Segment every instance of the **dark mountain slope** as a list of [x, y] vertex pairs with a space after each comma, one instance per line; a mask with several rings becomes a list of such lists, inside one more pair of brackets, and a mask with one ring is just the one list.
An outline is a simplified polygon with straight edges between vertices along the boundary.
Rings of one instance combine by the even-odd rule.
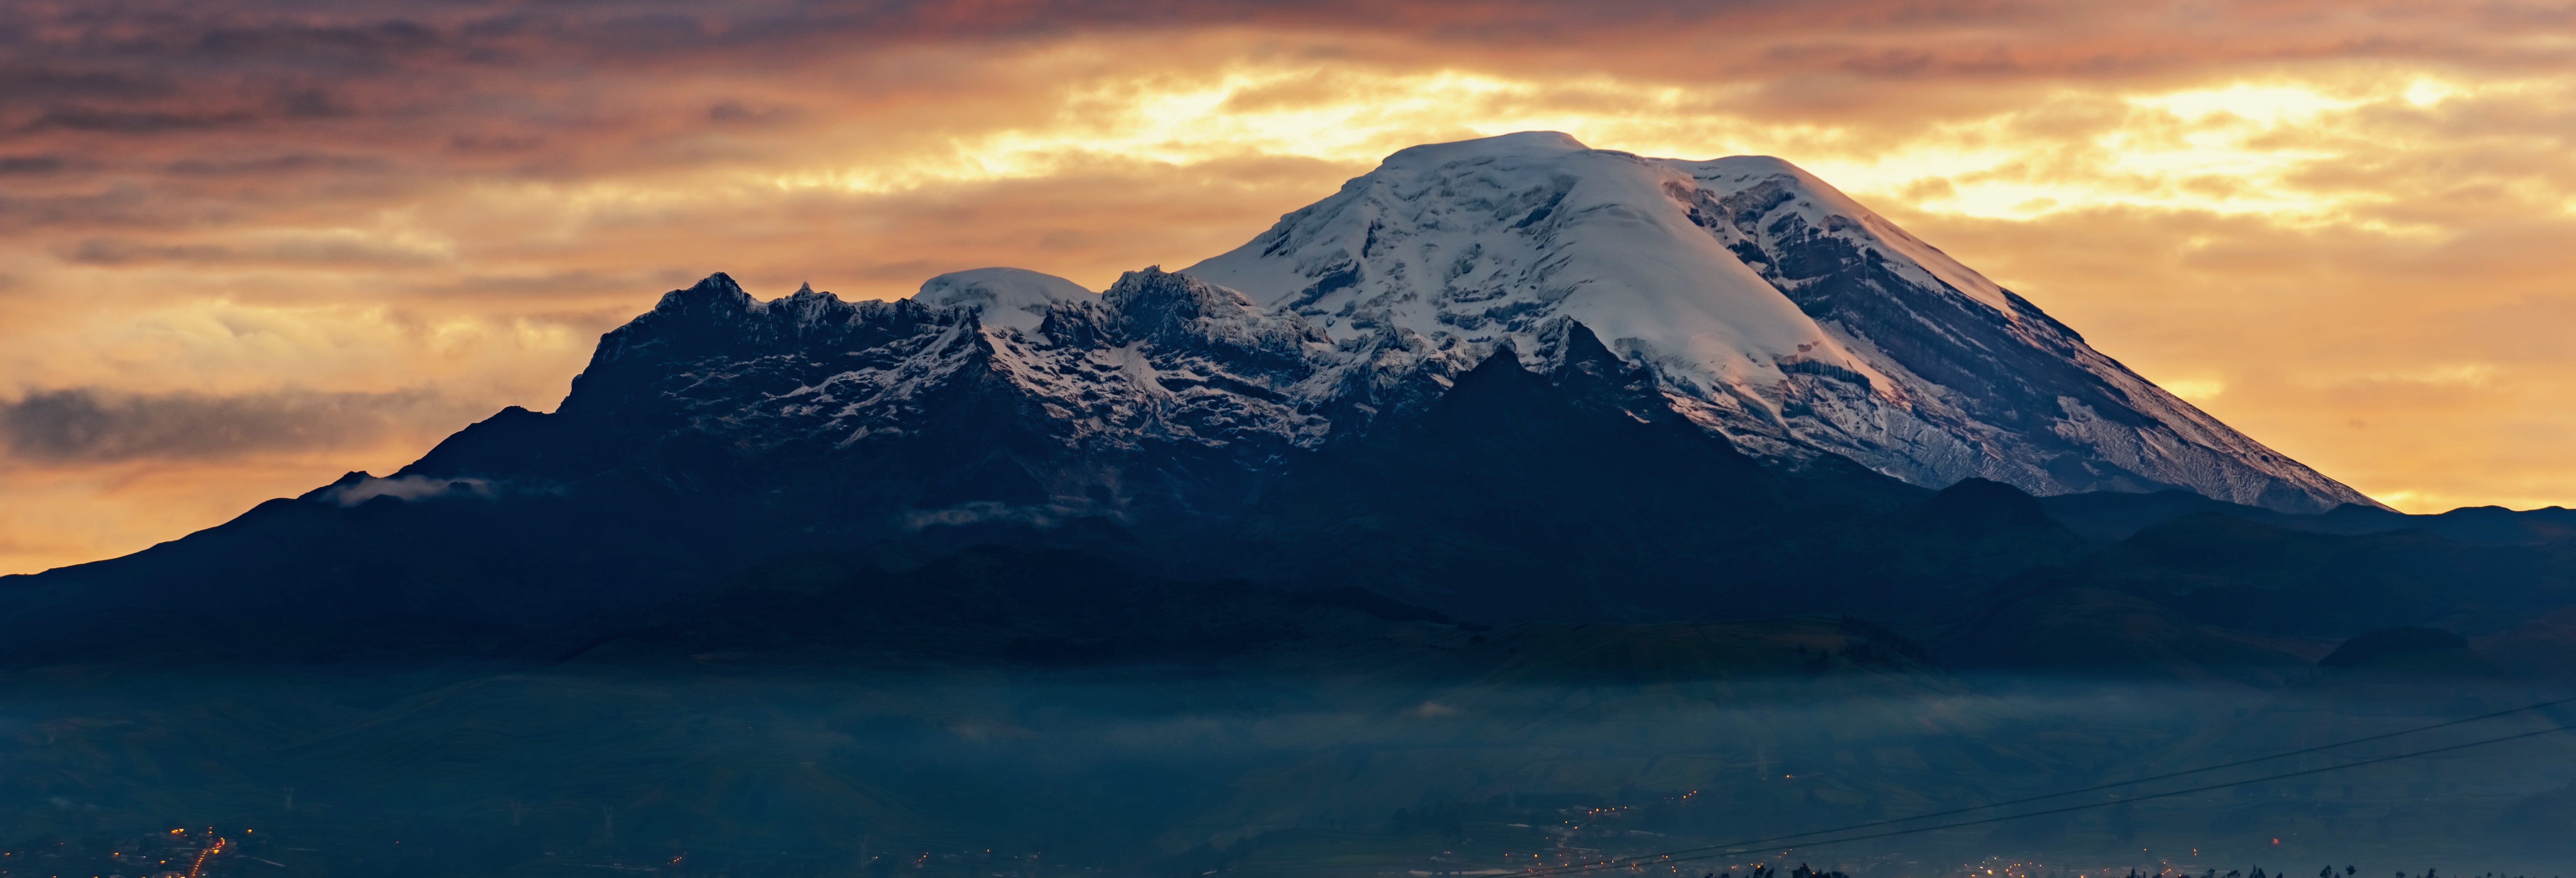
[[1295, 645], [1326, 649], [1345, 640], [1464, 638], [1455, 625], [1435, 612], [1356, 588], [1287, 592], [1240, 582], [1185, 582], [1143, 576], [1079, 551], [979, 546], [917, 566], [893, 567], [865, 553], [797, 555], [759, 564], [712, 590], [622, 623], [571, 659], [580, 664], [811, 663], [837, 667], [1005, 666], [1032, 669], [1141, 664], [1209, 665], [1274, 654]]
[[385, 496], [350, 507], [304, 500], [271, 500], [226, 524], [123, 558], [0, 580], [0, 602], [5, 602], [0, 659], [17, 665], [91, 660], [110, 655], [181, 654], [321, 657], [422, 646], [481, 652], [531, 632], [593, 615], [662, 602], [695, 584], [692, 573], [725, 565], [743, 546], [724, 540], [653, 538], [674, 523], [656, 513], [662, 506], [538, 496], [499, 502], [468, 495], [405, 501]]
[[2306, 674], [2326, 643], [2223, 628], [2196, 621], [2173, 609], [2132, 594], [2084, 584], [2063, 569], [2035, 570], [1969, 603], [1960, 617], [1942, 626], [1930, 645], [1934, 656], [1946, 666], [1969, 672], [2051, 678], [2113, 678], [2200, 687], [2223, 685], [2269, 691]]
[[2563, 607], [2505, 630], [2476, 638], [2473, 642], [2477, 651], [2517, 674], [2554, 681], [2576, 681], [2576, 605]]
[[[851, 309], [847, 331], [954, 337], [965, 358], [917, 409], [870, 415], [896, 425], [847, 445], [745, 423], [731, 401], [704, 415], [691, 400], [790, 395], [818, 380], [718, 341], [814, 329], [776, 317], [786, 304], [749, 315], [726, 283], [672, 294], [654, 316], [611, 335], [559, 414], [510, 410], [457, 434], [391, 480], [357, 474], [298, 499], [268, 502], [233, 522], [130, 557], [0, 581], [14, 661], [40, 663], [139, 642], [146, 650], [313, 656], [446, 644], [471, 651], [526, 648], [700, 591], [768, 559], [829, 551], [926, 561], [976, 542], [1071, 546], [1148, 574], [1248, 578], [1291, 590], [1361, 586], [1481, 619], [1654, 619], [1838, 611], [1856, 602], [1914, 604], [2073, 551], [2074, 539], [2036, 515], [1988, 515], [1828, 456], [1792, 471], [1766, 467], [1671, 412], [1643, 372], [1615, 357], [1578, 324], [1565, 324], [1534, 374], [1514, 354], [1488, 358], [1427, 409], [1314, 451], [1236, 440], [1101, 447], [1042, 433], [1016, 383], [981, 378], [994, 341], [900, 304]], [[1118, 485], [1092, 516], [1065, 505], [1060, 481], [1091, 478]], [[774, 322], [710, 329], [708, 324], [759, 317]], [[1144, 490], [1158, 478], [1188, 490]], [[824, 338], [824, 349], [868, 341]], [[1253, 511], [1218, 517], [1227, 503]]]
[[[2457, 542], [2420, 530], [2342, 536], [2290, 530], [2219, 513], [2200, 513], [2150, 527], [2063, 567], [2036, 567], [1966, 601], [1955, 612], [1923, 626], [1936, 656], [1955, 666], [2051, 675], [2103, 676], [2193, 684], [2224, 681], [2267, 690], [2310, 675], [2310, 663], [2326, 658], [2325, 644], [2378, 629], [2403, 629], [2456, 642], [2460, 633], [2492, 633], [2480, 639], [2523, 673], [2553, 677], [2566, 663], [2562, 611], [2542, 616], [2576, 601], [2576, 544], [2500, 545]], [[2359, 637], [2348, 648], [2369, 645]]]
[[1938, 497], [1830, 455], [1796, 471], [1768, 468], [1661, 407], [1647, 375], [1618, 360], [1578, 323], [1568, 325], [1552, 373], [1528, 372], [1508, 348], [1467, 373], [1424, 415], [1354, 447], [1328, 451], [1284, 479], [1252, 514], [1246, 529], [1264, 574], [1291, 582], [1355, 584], [1478, 619], [1728, 617], [1935, 602], [1961, 586], [2070, 556], [2077, 541], [2031, 508], [1996, 511], [1992, 488], [2027, 504], [2018, 490], [1981, 481]]
[[2367, 629], [2431, 624], [2473, 634], [2496, 630], [2576, 600], [2576, 543], [2495, 546], [2460, 543], [2418, 530], [2348, 536], [2298, 532], [2215, 514], [2189, 516], [2145, 530], [2087, 560], [2078, 570], [2082, 581], [2156, 600], [2201, 621], [2244, 629], [2302, 635], [2347, 636]]

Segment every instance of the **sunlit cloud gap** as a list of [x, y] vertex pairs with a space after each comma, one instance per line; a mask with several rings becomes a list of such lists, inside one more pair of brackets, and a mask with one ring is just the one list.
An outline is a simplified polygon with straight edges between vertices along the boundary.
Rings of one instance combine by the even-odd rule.
[[[891, 193], [947, 184], [1047, 178], [1108, 165], [1191, 166], [1234, 160], [1291, 157], [1364, 168], [1395, 149], [1415, 143], [1537, 129], [1564, 130], [1598, 147], [1692, 158], [1744, 153], [1780, 154], [1880, 204], [1977, 217], [2022, 220], [2068, 211], [2137, 207], [2260, 216], [2290, 228], [2342, 223], [2398, 230], [2354, 215], [2354, 208], [2388, 202], [2385, 193], [2322, 189], [2292, 180], [2304, 168], [2342, 161], [2369, 143], [2355, 115], [2376, 110], [2423, 111], [2466, 93], [2463, 87], [2426, 77], [2382, 77], [2361, 85], [2335, 82], [2250, 83], [2124, 96], [2068, 90], [2026, 109], [1927, 127], [1901, 139], [1817, 123], [1767, 123], [1732, 108], [1748, 99], [1744, 86], [1692, 87], [1633, 83], [1605, 77], [1540, 82], [1458, 70], [1416, 74], [1310, 68], [1235, 69], [1206, 79], [1165, 75], [1085, 83], [1062, 91], [1049, 122], [957, 139], [945, 150], [859, 164], [763, 175], [752, 185], [767, 189]], [[650, 200], [650, 194], [623, 190], [592, 193], [576, 202]]]

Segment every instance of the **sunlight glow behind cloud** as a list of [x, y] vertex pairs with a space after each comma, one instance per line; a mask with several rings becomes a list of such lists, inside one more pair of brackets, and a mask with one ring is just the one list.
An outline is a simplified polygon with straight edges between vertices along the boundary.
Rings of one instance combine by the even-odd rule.
[[[67, 388], [148, 399], [179, 392], [256, 400], [385, 397], [367, 431], [196, 458], [36, 461], [0, 454], [0, 572], [124, 553], [361, 467], [385, 470], [501, 404], [550, 408], [598, 336], [671, 289], [722, 269], [768, 297], [807, 281], [855, 298], [901, 296], [940, 271], [1010, 263], [1102, 287], [1124, 269], [1189, 263], [1236, 245], [1402, 146], [1524, 130], [1561, 129], [1596, 147], [1691, 159], [1760, 152], [1792, 160], [2073, 324], [2100, 348], [2252, 435], [2370, 494], [2411, 509], [2576, 502], [2576, 467], [2556, 451], [2576, 426], [2576, 209], [2576, 50], [2550, 9], [2430, 4], [2327, 17], [2287, 0], [2200, 11], [1841, 2], [1781, 9], [1614, 5], [1582, 14], [1492, 0], [1351, 13], [1331, 4], [1205, 13], [1183, 3], [1146, 16], [924, 5], [840, 21], [718, 21], [701, 7], [657, 7], [660, 31], [616, 27], [629, 6], [446, 7], [415, 42], [377, 42], [388, 13], [284, 11], [229, 0], [197, 20], [182, 10], [0, 10], [0, 403]], [[263, 34], [260, 52], [172, 51], [205, 42], [191, 27]]]
[[[1873, 138], [1865, 127], [1774, 122], [1732, 109], [1747, 89], [1630, 83], [1604, 77], [1539, 80], [1453, 70], [1413, 72], [1291, 65], [1237, 66], [1201, 78], [1166, 72], [1072, 86], [1057, 95], [1043, 122], [984, 133], [916, 154], [755, 177], [773, 189], [881, 194], [944, 185], [1051, 177], [1112, 162], [1184, 167], [1251, 158], [1296, 157], [1363, 169], [1391, 151], [1417, 143], [1530, 130], [1563, 130], [1596, 147], [1687, 159], [1762, 152], [1791, 158], [1854, 194], [1921, 210], [2020, 220], [2105, 207], [2142, 207], [2262, 215], [2284, 225], [2357, 221], [2348, 207], [2386, 201], [2385, 193], [2300, 186], [2291, 179], [2305, 168], [2344, 161], [2369, 144], [2355, 117], [2399, 108], [2428, 108], [2467, 91], [2434, 78], [2376, 75], [2368, 82], [2271, 80], [2128, 94], [2062, 91], [2029, 108], [1938, 124], [1897, 139]], [[574, 202], [650, 200], [654, 193], [586, 193]], [[2065, 132], [2056, 117], [2089, 113], [2089, 131]]]

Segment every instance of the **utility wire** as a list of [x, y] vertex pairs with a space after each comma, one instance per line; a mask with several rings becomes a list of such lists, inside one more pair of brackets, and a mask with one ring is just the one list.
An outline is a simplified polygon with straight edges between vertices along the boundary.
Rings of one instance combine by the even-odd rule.
[[[2478, 717], [2217, 766], [2055, 794], [1892, 820], [1882, 820], [1836, 828], [1580, 865], [1528, 870], [1525, 874], [1539, 876], [1566, 875], [1652, 863], [1683, 862], [1735, 855], [1768, 843], [1838, 833], [2041, 800], [2264, 761], [2511, 714], [2572, 701], [2568, 699]], [[2121, 799], [2011, 815], [1813, 842], [1793, 843], [1790, 847], [1812, 847], [1994, 823], [2217, 790], [2455, 751], [2576, 729], [2576, 723], [2503, 737], [2301, 771]]]

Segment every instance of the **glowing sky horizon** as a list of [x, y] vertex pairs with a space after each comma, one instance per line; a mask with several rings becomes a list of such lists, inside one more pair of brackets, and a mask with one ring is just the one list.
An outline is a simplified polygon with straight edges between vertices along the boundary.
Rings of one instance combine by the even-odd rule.
[[23, 572], [135, 551], [360, 468], [384, 473], [504, 404], [551, 410], [599, 335], [698, 277], [724, 270], [767, 298], [809, 282], [848, 298], [896, 298], [941, 271], [1005, 264], [1063, 275], [1097, 290], [1126, 269], [1186, 265], [1232, 247], [1403, 146], [1526, 130], [1562, 130], [1595, 147], [1686, 159], [1768, 153], [1799, 164], [2071, 324], [2107, 354], [2271, 446], [2402, 510], [2576, 505], [2576, 465], [2560, 452], [2576, 422], [2576, 10], [2544, 3], [2144, 3], [2101, 8], [1983, 1], [1555, 4], [1454, 0], [1392, 7], [1338, 3], [228, 3], [17, 3], [0, 10], [0, 530], [0, 572]]

